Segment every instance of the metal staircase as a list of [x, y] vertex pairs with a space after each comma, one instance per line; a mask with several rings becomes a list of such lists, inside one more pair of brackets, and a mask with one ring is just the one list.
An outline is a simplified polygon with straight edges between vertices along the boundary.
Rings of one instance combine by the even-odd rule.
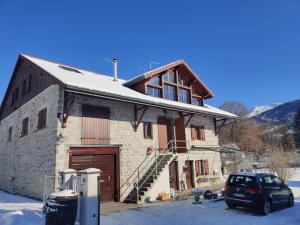
[[127, 196], [124, 198], [124, 202], [131, 203], [143, 203], [145, 200], [145, 196], [149, 190], [150, 191], [152, 187], [163, 171], [170, 163], [174, 159], [174, 155], [179, 147], [176, 146], [176, 143], [181, 142], [185, 142], [187, 141], [170, 140], [165, 149], [161, 150], [153, 149], [153, 151], [145, 157], [145, 158], [140, 164], [132, 173], [123, 184], [120, 189], [120, 198]]

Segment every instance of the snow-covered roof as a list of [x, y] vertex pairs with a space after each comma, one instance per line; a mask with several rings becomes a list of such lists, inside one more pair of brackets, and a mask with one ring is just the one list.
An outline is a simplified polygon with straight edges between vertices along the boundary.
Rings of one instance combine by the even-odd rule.
[[123, 100], [125, 99], [130, 101], [149, 105], [162, 107], [184, 111], [198, 113], [211, 114], [217, 116], [231, 118], [237, 118], [237, 116], [233, 114], [213, 107], [206, 104], [203, 106], [198, 106], [165, 99], [159, 98], [154, 97], [143, 94], [124, 86], [125, 80], [118, 79], [118, 81], [113, 81], [113, 77], [84, 70], [77, 68], [64, 65], [22, 54], [22, 56], [29, 60], [46, 71], [66, 85], [70, 89], [77, 90], [81, 90], [85, 92], [97, 93], [98, 95], [102, 95], [108, 97], [112, 97], [116, 99]]

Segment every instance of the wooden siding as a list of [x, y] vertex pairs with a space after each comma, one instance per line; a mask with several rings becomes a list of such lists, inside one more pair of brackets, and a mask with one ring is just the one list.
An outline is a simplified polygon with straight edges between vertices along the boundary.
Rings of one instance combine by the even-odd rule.
[[[48, 87], [54, 84], [58, 84], [62, 85], [62, 83], [54, 77], [33, 63], [22, 56], [20, 56], [18, 60], [13, 73], [7, 89], [1, 106], [0, 113], [0, 120], [1, 120], [10, 114], [40, 93]], [[17, 100], [15, 101], [13, 105], [11, 104], [14, 91], [19, 88]], [[30, 82], [30, 87], [27, 82], [26, 87], [27, 88], [23, 88], [24, 81]]]
[[92, 106], [88, 105], [83, 105], [82, 110], [82, 133], [81, 140], [82, 144], [109, 144], [110, 142], [110, 113], [108, 108]]

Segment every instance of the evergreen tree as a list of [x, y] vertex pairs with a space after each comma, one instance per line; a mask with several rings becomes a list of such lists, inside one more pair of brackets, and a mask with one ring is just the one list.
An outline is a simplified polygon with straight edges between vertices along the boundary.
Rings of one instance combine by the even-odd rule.
[[300, 149], [300, 107], [296, 114], [294, 121], [294, 133], [295, 131], [294, 136], [295, 144], [296, 148]]

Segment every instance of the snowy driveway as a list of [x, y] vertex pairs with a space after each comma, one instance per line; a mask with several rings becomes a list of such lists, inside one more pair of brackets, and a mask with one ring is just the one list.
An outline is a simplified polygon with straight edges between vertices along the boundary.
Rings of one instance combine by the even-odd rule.
[[204, 224], [207, 225], [300, 225], [300, 168], [293, 170], [293, 176], [290, 180], [289, 184], [293, 191], [295, 198], [295, 205], [291, 208], [285, 208], [279, 209], [267, 216], [261, 216], [250, 210], [240, 208], [233, 210], [229, 210], [225, 205], [224, 201], [213, 202], [200, 205], [192, 205], [193, 200], [190, 199], [182, 201], [163, 203], [143, 208], [135, 209], [109, 214], [101, 217], [101, 224], [106, 225], [180, 225]]
[[[188, 225], [196, 224], [215, 225], [300, 225], [300, 168], [298, 168], [290, 180], [289, 185], [293, 190], [295, 197], [295, 206], [291, 208], [286, 208], [280, 209], [267, 216], [261, 216], [250, 210], [242, 209], [228, 210], [223, 201], [213, 202], [200, 205], [192, 205], [193, 199], [173, 202], [167, 202], [137, 209], [133, 209], [101, 216], [101, 225]], [[44, 225], [44, 218], [41, 212], [42, 206], [41, 202], [10, 194], [0, 191], [0, 225]]]
[[300, 202], [298, 201], [293, 208], [289, 208], [278, 210], [267, 216], [261, 216], [249, 210], [241, 209], [229, 210], [225, 205], [224, 201], [214, 202], [201, 205], [193, 205], [191, 199], [187, 200], [161, 204], [148, 207], [147, 208], [133, 209], [117, 213], [113, 213], [102, 217], [101, 224], [108, 225], [183, 225], [181, 224], [190, 225], [194, 224], [217, 225], [300, 225]]

